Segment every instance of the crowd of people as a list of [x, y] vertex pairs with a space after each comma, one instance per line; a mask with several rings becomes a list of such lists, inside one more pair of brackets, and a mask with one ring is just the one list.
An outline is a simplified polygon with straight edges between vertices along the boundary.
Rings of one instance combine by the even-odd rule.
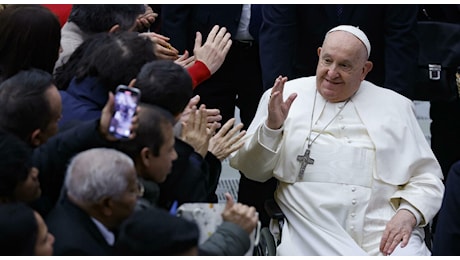
[[[0, 231], [0, 255], [245, 255], [251, 245], [251, 235], [258, 225], [273, 227], [263, 205], [265, 200], [273, 198], [285, 214], [285, 223], [278, 232], [282, 239], [276, 250], [278, 255], [457, 255], [460, 225], [454, 216], [458, 209], [458, 164], [454, 165], [447, 180], [448, 165], [440, 165], [440, 155], [433, 152], [418, 124], [411, 98], [414, 91], [417, 62], [417, 5], [267, 5], [243, 4], [221, 5], [154, 5], [140, 4], [118, 5], [20, 5], [0, 5]], [[241, 174], [238, 202], [229, 195], [222, 213], [223, 221], [209, 238], [199, 244], [200, 231], [197, 223], [173, 214], [176, 206], [195, 202], [218, 203], [216, 192], [222, 169], [222, 163], [226, 158]], [[139, 104], [130, 122], [130, 137], [121, 140], [108, 129], [115, 112], [115, 91], [121, 84], [140, 92]], [[425, 238], [434, 222], [439, 222], [433, 240]], [[236, 123], [234, 108], [239, 107], [241, 123]]]

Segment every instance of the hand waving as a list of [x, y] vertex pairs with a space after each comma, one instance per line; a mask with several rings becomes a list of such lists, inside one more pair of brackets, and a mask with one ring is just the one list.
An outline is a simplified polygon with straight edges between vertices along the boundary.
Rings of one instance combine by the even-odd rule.
[[297, 95], [296, 93], [291, 94], [284, 102], [283, 95], [284, 85], [287, 81], [287, 77], [279, 76], [275, 81], [271, 94], [268, 106], [268, 117], [266, 123], [267, 127], [271, 129], [280, 129], [286, 119], [289, 112], [291, 106]]

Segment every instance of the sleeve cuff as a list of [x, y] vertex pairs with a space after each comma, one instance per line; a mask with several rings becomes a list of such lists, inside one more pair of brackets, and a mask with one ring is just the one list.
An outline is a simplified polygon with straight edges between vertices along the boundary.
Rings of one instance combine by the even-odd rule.
[[398, 211], [404, 209], [408, 210], [409, 211], [415, 216], [416, 220], [416, 226], [419, 226], [421, 222], [421, 215], [418, 210], [409, 203], [407, 201], [403, 200], [402, 200], [400, 205], [398, 209]]
[[204, 63], [198, 60], [192, 65], [192, 66], [188, 68], [188, 72], [192, 79], [192, 88], [195, 89], [197, 85], [201, 84], [203, 82], [208, 79], [211, 75], [210, 71]]
[[262, 126], [260, 128], [259, 138], [259, 142], [264, 146], [272, 151], [276, 151], [276, 147], [277, 147], [281, 139], [282, 134], [284, 129], [284, 125], [279, 129], [274, 130], [267, 127], [265, 121]]

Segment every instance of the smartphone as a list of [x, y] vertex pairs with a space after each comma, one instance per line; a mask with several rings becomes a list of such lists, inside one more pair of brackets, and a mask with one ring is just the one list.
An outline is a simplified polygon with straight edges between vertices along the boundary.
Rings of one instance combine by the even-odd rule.
[[115, 97], [115, 111], [111, 119], [109, 128], [109, 132], [114, 136], [119, 139], [126, 139], [130, 137], [131, 131], [131, 123], [132, 119], [135, 114], [140, 98], [141, 93], [139, 89], [123, 85], [119, 85], [116, 90]]

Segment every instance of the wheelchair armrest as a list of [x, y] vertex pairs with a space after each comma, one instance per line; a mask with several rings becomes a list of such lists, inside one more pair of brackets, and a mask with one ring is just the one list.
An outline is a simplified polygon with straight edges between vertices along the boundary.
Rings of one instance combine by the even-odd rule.
[[283, 220], [285, 217], [279, 206], [277, 204], [274, 199], [269, 199], [264, 202], [264, 206], [265, 210], [270, 218], [273, 219], [279, 220]]

